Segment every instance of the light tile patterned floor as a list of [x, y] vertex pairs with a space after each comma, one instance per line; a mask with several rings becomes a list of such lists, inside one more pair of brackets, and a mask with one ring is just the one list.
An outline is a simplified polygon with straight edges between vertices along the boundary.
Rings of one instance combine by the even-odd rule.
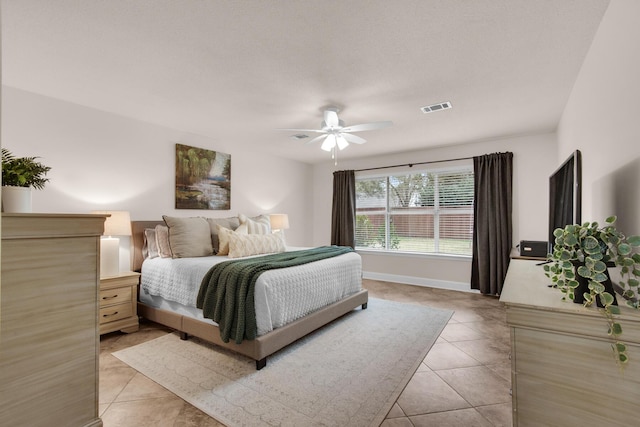
[[[470, 293], [444, 290], [369, 280], [363, 280], [372, 297], [455, 310], [454, 315], [433, 347], [383, 422], [382, 427], [473, 426], [512, 426], [510, 388], [509, 333], [505, 319], [505, 310], [496, 298]], [[111, 333], [101, 336], [100, 374], [100, 413], [105, 427], [201, 427], [222, 426], [218, 422], [112, 356], [111, 352], [126, 348], [166, 334], [170, 330], [150, 322], [142, 322], [140, 331], [130, 334]]]

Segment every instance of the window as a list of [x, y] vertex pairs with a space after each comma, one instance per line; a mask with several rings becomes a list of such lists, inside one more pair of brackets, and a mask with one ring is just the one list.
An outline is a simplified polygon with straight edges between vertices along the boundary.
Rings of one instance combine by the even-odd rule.
[[356, 177], [356, 248], [386, 251], [439, 254], [472, 255], [473, 206], [474, 186], [472, 165], [467, 165], [438, 169], [425, 169], [410, 173], [404, 172], [364, 177]]

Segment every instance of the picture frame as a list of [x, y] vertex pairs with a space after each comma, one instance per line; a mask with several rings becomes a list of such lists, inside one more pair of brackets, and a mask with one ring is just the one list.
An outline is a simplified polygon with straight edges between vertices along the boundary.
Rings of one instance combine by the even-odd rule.
[[176, 143], [175, 150], [176, 155], [175, 172], [175, 209], [230, 210], [231, 204], [231, 155], [225, 153]]

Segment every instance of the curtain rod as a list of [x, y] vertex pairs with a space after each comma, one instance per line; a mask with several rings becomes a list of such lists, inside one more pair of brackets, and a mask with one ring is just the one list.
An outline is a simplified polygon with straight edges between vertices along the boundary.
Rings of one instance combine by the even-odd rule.
[[405, 166], [412, 167], [415, 165], [431, 164], [436, 163], [456, 161], [473, 159], [475, 157], [464, 157], [460, 158], [443, 160], [429, 161], [413, 163], [401, 164], [397, 165], [387, 166], [371, 168], [357, 169], [353, 172], [360, 172], [365, 171], [385, 169], [392, 168], [401, 167]]

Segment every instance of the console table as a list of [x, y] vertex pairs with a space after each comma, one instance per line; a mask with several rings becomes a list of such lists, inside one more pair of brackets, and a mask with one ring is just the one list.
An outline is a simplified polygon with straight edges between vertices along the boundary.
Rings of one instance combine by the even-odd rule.
[[99, 351], [98, 314], [99, 238], [102, 233], [105, 216], [93, 215], [19, 214], [2, 214], [0, 338], [0, 426], [50, 427], [55, 426], [84, 427], [99, 427], [103, 424], [98, 415], [98, 373]]
[[638, 403], [640, 399], [640, 313], [621, 304], [622, 308], [621, 323], [623, 330], [621, 340], [627, 344], [630, 359], [624, 370], [620, 370], [614, 358], [604, 317], [594, 308], [585, 308], [580, 304], [562, 301], [560, 291], [547, 286], [552, 282], [544, 275], [544, 269], [536, 261], [512, 259], [510, 264], [500, 300], [506, 305], [507, 323], [510, 328], [511, 340], [513, 424], [518, 427], [533, 426], [629, 426], [638, 424]]

